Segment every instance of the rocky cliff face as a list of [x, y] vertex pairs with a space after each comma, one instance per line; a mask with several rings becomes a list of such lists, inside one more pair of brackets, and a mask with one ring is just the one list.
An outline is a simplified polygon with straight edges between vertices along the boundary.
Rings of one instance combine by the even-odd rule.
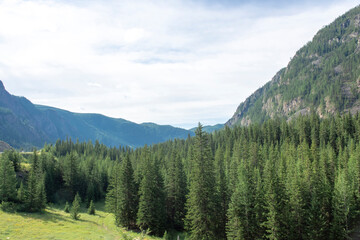
[[276, 117], [289, 119], [300, 114], [306, 114], [312, 111], [317, 112], [322, 118], [337, 112], [350, 112], [354, 113], [360, 110], [360, 7], [356, 7], [337, 19], [332, 23], [322, 29], [314, 36], [313, 40], [299, 50], [289, 63], [287, 67], [281, 70], [274, 76], [272, 80], [254, 93], [242, 103], [240, 104], [232, 118], [226, 123], [228, 126], [239, 125], [246, 125], [256, 122], [262, 122], [267, 119]]

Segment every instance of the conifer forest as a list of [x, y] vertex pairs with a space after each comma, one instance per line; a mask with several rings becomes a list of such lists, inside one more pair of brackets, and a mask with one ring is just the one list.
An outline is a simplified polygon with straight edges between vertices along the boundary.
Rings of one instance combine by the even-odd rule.
[[[151, 235], [162, 236], [173, 231], [186, 232], [188, 239], [347, 239], [358, 222], [360, 206], [360, 114], [337, 116], [321, 119], [315, 113], [288, 121], [277, 119], [244, 127], [226, 128], [211, 134], [205, 133], [200, 123], [194, 136], [184, 140], [176, 140], [135, 149], [119, 147], [109, 148], [97, 142], [80, 142], [69, 139], [57, 142], [27, 156], [11, 150], [0, 155], [0, 193], [1, 207], [4, 211], [41, 212], [48, 204], [65, 202], [75, 205], [82, 201], [95, 215], [94, 202], [105, 201], [107, 211], [113, 213], [115, 225], [131, 230], [148, 231]], [[75, 220], [78, 216], [72, 206], [71, 214]]]

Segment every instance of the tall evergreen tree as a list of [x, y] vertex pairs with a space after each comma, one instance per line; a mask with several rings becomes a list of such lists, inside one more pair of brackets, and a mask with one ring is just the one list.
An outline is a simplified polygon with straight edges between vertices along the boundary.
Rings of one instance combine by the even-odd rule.
[[93, 215], [95, 215], [95, 205], [92, 199], [90, 202], [90, 204], [88, 210], [88, 214]]
[[65, 158], [64, 162], [63, 171], [63, 178], [65, 182], [65, 184], [68, 188], [72, 197], [74, 196], [78, 189], [77, 187], [79, 183], [78, 181], [79, 179], [79, 172], [78, 159], [74, 151], [71, 151]]
[[165, 186], [166, 194], [166, 203], [168, 224], [170, 228], [173, 228], [177, 230], [183, 230], [184, 226], [183, 220], [185, 216], [185, 208], [187, 189], [186, 182], [186, 178], [181, 158], [178, 152], [174, 150], [171, 155], [168, 168]]
[[120, 223], [119, 217], [120, 215], [119, 210], [119, 206], [120, 186], [120, 166], [117, 162], [114, 167], [112, 169], [110, 177], [109, 184], [107, 191], [106, 197], [105, 204], [107, 210], [115, 215], [115, 222], [118, 227]]
[[127, 228], [134, 228], [136, 225], [137, 205], [138, 201], [137, 196], [137, 189], [135, 184], [133, 168], [128, 154], [127, 154], [122, 163], [120, 170], [119, 177], [118, 206], [118, 210], [116, 218], [117, 220], [117, 224]]
[[46, 202], [46, 197], [45, 186], [44, 179], [45, 181], [44, 175], [40, 166], [40, 164], [36, 150], [34, 150], [34, 152], [32, 156], [32, 164], [28, 179], [25, 202], [26, 206], [26, 210], [32, 212], [39, 211], [45, 208]]
[[16, 187], [17, 183], [16, 176], [14, 169], [13, 163], [8, 157], [6, 154], [0, 156], [0, 201], [14, 201], [16, 198], [17, 192]]
[[143, 177], [140, 186], [139, 193], [140, 197], [139, 202], [139, 207], [137, 217], [137, 223], [141, 230], [150, 230], [154, 234], [160, 236], [164, 233], [165, 229], [165, 201], [163, 185], [162, 179], [159, 171], [159, 167], [156, 161], [152, 161], [150, 157], [150, 153], [147, 153], [144, 162], [144, 167]]
[[79, 193], [78, 192], [75, 196], [74, 201], [73, 201], [70, 213], [72, 218], [75, 220], [79, 220], [80, 218], [80, 213], [79, 215], [80, 210], [80, 206], [81, 200]]
[[238, 185], [233, 194], [231, 200], [228, 213], [229, 221], [227, 226], [228, 232], [228, 239], [255, 239], [255, 232], [253, 228], [254, 227], [253, 223], [255, 222], [256, 215], [254, 211], [254, 200], [253, 195], [251, 191], [251, 184], [249, 180], [249, 177], [246, 171], [244, 164], [241, 164], [239, 168], [239, 174]]
[[227, 181], [225, 172], [224, 155], [221, 147], [218, 147], [218, 149], [215, 154], [215, 170], [214, 168], [215, 174], [216, 185], [217, 203], [219, 205], [215, 208], [217, 208], [217, 236], [221, 237], [222, 239], [226, 239], [226, 232], [227, 214], [229, 201], [228, 192]]
[[202, 129], [202, 125], [199, 123], [198, 127], [195, 132], [196, 136], [195, 137], [193, 159], [192, 158], [193, 168], [191, 175], [191, 179], [189, 193], [187, 201], [187, 210], [186, 221], [187, 229], [190, 235], [190, 239], [203, 240], [208, 239], [206, 240], [218, 239], [216, 221], [217, 223], [216, 214], [216, 206], [217, 206], [215, 189], [214, 166], [212, 154], [207, 134]]

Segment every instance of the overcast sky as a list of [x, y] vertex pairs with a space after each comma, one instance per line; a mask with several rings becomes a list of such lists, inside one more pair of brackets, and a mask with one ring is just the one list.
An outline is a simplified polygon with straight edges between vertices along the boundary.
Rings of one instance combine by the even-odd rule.
[[206, 125], [226, 122], [233, 114], [240, 103], [253, 92], [272, 78], [278, 70], [285, 66], [298, 49], [311, 40], [318, 30], [358, 4], [358, 0], [344, 0], [340, 1], [324, 0], [317, 1], [253, 0], [233, 1], [199, 0], [162, 0], [156, 1], [146, 0], [66, 1], [56, 0], [0, 0], [0, 78], [9, 92], [15, 95], [28, 97], [33, 103], [57, 107], [76, 112], [98, 113], [139, 123], [152, 122], [188, 128], [196, 126], [199, 121]]

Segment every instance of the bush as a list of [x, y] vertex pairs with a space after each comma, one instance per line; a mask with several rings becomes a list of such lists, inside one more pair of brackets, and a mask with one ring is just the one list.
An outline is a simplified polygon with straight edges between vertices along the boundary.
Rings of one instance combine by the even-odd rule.
[[71, 216], [74, 220], [78, 220], [80, 217], [80, 213], [79, 215], [80, 209], [80, 207], [81, 199], [78, 193], [77, 193], [72, 204], [71, 212]]
[[17, 208], [17, 205], [15, 203], [11, 202], [2, 201], [1, 205], [0, 206], [1, 210], [3, 210], [5, 212], [12, 212], [10, 213], [16, 212]]
[[68, 202], [66, 202], [64, 209], [65, 214], [66, 213], [69, 213], [70, 211], [70, 207]]
[[93, 202], [93, 200], [91, 200], [90, 203], [90, 205], [88, 209], [88, 214], [93, 215], [95, 215], [95, 206]]

